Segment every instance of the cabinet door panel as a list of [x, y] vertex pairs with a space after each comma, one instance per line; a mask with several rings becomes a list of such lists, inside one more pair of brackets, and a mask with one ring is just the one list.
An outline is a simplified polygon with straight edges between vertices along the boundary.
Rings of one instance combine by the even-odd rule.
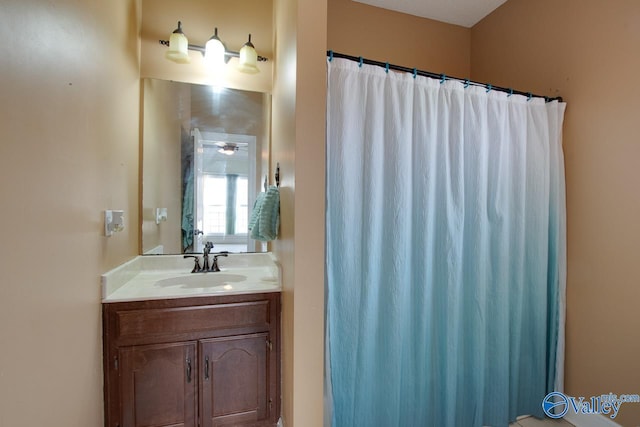
[[120, 348], [121, 372], [122, 422], [124, 427], [196, 427], [197, 401], [196, 397], [197, 385], [197, 362], [196, 343], [190, 342], [127, 347]]
[[204, 370], [201, 376], [201, 399], [202, 427], [209, 427], [235, 425], [258, 425], [261, 421], [268, 422], [269, 415], [268, 388], [269, 354], [267, 350], [268, 333], [220, 338], [200, 341], [200, 355]]

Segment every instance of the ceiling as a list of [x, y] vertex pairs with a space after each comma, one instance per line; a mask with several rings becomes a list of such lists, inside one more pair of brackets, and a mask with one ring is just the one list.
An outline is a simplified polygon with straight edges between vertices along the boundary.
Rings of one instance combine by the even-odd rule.
[[353, 0], [373, 6], [405, 13], [461, 26], [467, 27], [471, 27], [505, 2], [507, 0]]

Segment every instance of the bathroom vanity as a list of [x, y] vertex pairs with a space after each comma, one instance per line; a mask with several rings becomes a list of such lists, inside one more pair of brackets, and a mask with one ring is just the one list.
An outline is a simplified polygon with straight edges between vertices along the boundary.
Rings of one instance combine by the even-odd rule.
[[257, 426], [275, 426], [280, 415], [280, 294], [279, 271], [275, 263], [269, 266], [270, 254], [229, 255], [229, 265], [216, 273], [188, 273], [190, 265], [178, 257], [145, 257], [123, 266], [103, 276], [103, 322], [105, 401], [105, 427], [162, 426], [170, 427]]

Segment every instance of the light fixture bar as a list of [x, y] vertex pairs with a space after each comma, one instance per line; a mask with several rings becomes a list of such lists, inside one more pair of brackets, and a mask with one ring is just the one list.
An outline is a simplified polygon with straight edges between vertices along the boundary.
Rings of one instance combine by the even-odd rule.
[[[190, 50], [197, 51], [204, 55], [205, 51], [205, 47], [203, 46], [188, 44], [188, 49]], [[239, 58], [240, 55], [239, 52], [231, 51], [226, 50], [224, 55], [227, 57], [232, 57]], [[258, 55], [257, 60], [260, 62], [267, 62], [269, 59], [265, 57]], [[159, 40], [159, 43], [164, 46], [169, 47], [169, 40]]]

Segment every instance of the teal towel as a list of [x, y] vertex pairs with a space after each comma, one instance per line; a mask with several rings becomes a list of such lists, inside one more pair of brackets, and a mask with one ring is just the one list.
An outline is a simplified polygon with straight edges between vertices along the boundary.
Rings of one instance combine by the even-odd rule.
[[[271, 185], [265, 193], [261, 193], [262, 197], [258, 196], [254, 205], [254, 211], [252, 214], [253, 225], [251, 229], [251, 238], [262, 241], [270, 241], [277, 238], [279, 227], [279, 188]], [[256, 217], [253, 222], [254, 213]]]
[[193, 245], [194, 235], [194, 217], [193, 219], [194, 201], [193, 163], [189, 163], [184, 179], [185, 181], [185, 186], [182, 204], [182, 220], [181, 224], [182, 232], [182, 241], [183, 251]]
[[252, 211], [249, 222], [248, 229], [253, 230], [257, 223], [261, 207], [266, 193], [262, 192], [258, 194], [258, 195], [254, 203]]

